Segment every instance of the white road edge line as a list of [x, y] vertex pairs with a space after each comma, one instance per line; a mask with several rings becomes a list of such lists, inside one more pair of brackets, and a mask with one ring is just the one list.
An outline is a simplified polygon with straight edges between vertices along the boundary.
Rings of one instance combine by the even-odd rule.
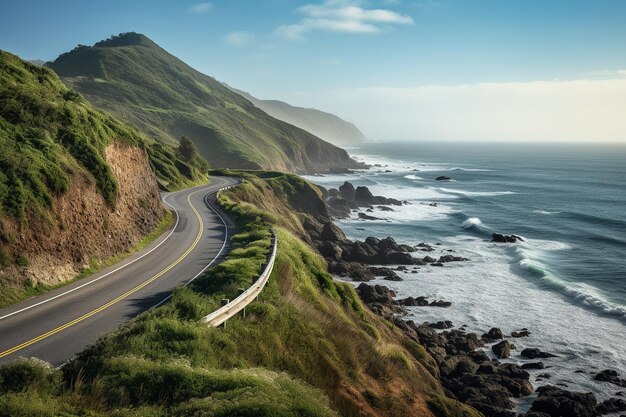
[[78, 290], [94, 283], [134, 263], [148, 255], [165, 243], [172, 235], [178, 225], [180, 217], [178, 211], [170, 204], [165, 200], [175, 193], [169, 193], [161, 199], [167, 205], [172, 208], [176, 215], [176, 221], [174, 226], [164, 240], [162, 241], [156, 246], [141, 256], [99, 277], [74, 288], [32, 305], [13, 312], [0, 317], [0, 321], [15, 315], [39, 306], [54, 300]]
[[[217, 214], [223, 224], [225, 228], [225, 233], [224, 240], [222, 246], [219, 251], [211, 261], [199, 272], [192, 278], [188, 281], [181, 286], [185, 287], [192, 282], [202, 274], [219, 258], [226, 246], [228, 239], [228, 228], [227, 224], [225, 220], [219, 212], [209, 203], [207, 199], [209, 195], [214, 193], [209, 193], [205, 195], [204, 200], [206, 206], [216, 214]], [[161, 301], [152, 307], [150, 308], [155, 308], [160, 306], [172, 297], [173, 292], [170, 294]], [[231, 188], [230, 187], [224, 187], [214, 192], [216, 193], [224, 189]]]

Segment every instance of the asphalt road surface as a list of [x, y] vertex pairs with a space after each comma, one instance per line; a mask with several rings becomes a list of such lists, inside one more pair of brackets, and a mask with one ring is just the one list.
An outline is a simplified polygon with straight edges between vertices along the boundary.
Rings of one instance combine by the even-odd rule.
[[209, 207], [218, 189], [237, 183], [235, 179], [221, 177], [212, 177], [211, 184], [164, 195], [164, 200], [176, 213], [174, 227], [147, 247], [122, 261], [87, 278], [0, 310], [0, 363], [10, 361], [18, 357], [35, 357], [59, 366], [117, 326], [144, 311], [165, 301], [175, 288], [192, 280], [199, 275], [209, 266], [220, 260], [228, 250], [229, 229], [232, 223]]

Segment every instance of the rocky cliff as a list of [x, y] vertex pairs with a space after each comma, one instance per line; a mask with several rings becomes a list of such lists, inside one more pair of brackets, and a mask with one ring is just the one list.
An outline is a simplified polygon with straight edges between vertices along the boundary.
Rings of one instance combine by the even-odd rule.
[[41, 284], [55, 284], [72, 278], [97, 261], [101, 261], [125, 251], [147, 234], [154, 230], [166, 213], [161, 203], [159, 191], [155, 176], [151, 169], [145, 150], [138, 147], [119, 143], [112, 143], [105, 148], [105, 158], [111, 169], [118, 186], [118, 194], [115, 206], [108, 205], [91, 178], [78, 174], [71, 176], [68, 192], [53, 199], [47, 220], [30, 215], [25, 221], [7, 217], [0, 217], [0, 228], [7, 241], [0, 243], [0, 248], [4, 253], [19, 256], [21, 261], [0, 267], [0, 283], [4, 286], [21, 286], [25, 281], [34, 286]]
[[180, 160], [173, 148], [158, 143], [119, 121], [95, 109], [76, 92], [65, 87], [51, 70], [28, 63], [11, 54], [0, 51], [0, 305], [5, 305], [74, 276], [84, 269], [122, 252], [154, 230], [166, 213], [160, 202], [159, 186], [172, 189], [192, 184], [207, 177], [192, 163], [198, 159], [195, 153], [192, 162]]

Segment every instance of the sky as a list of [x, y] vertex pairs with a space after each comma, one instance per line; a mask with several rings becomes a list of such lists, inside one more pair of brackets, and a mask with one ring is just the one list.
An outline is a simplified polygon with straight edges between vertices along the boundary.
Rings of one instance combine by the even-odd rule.
[[148, 0], [109, 0], [105, 2], [69, 0], [43, 1], [21, 0], [0, 0], [0, 48], [28, 59], [52, 60], [78, 44], [90, 45], [113, 34], [131, 31], [143, 33], [173, 54], [200, 71], [263, 99], [280, 99], [295, 105], [326, 110], [355, 123], [373, 140], [567, 141], [626, 142], [626, 0], [213, 0], [208, 2]]

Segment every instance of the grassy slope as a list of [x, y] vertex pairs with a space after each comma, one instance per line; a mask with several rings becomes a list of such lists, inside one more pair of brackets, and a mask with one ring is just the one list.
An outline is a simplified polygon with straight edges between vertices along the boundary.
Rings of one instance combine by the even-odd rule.
[[[298, 238], [305, 209], [295, 210], [291, 203], [317, 194], [317, 190], [300, 178], [272, 173], [242, 174], [246, 180], [243, 185], [222, 194], [220, 200], [227, 213], [243, 226], [233, 238], [234, 246], [226, 261], [210, 270], [191, 287], [178, 290], [170, 303], [140, 316], [82, 353], [60, 373], [45, 371], [31, 363], [21, 363], [0, 371], [0, 408], [6, 414], [37, 409], [62, 410], [71, 414], [210, 416], [233, 415], [258, 416], [405, 415], [476, 417], [480, 414], [444, 397], [440, 386], [427, 370], [434, 365], [421, 346], [407, 339], [392, 326], [366, 310], [350, 285], [335, 282], [326, 271], [324, 261]], [[274, 271], [259, 300], [247, 307], [247, 319], [234, 318], [222, 329], [206, 328], [198, 322], [200, 318], [218, 306], [221, 298], [234, 298], [239, 287], [247, 287], [259, 272], [269, 250], [269, 226], [277, 229], [279, 248]], [[33, 377], [14, 378], [19, 374]]]
[[49, 65], [66, 81], [97, 106], [111, 112], [165, 143], [174, 144], [182, 134], [193, 140], [202, 155], [215, 167], [262, 168], [309, 172], [341, 167], [347, 168], [356, 167], [345, 151], [323, 141], [307, 132], [271, 117], [212, 78], [195, 70], [161, 48], [143, 35], [129, 33], [97, 44], [92, 47], [81, 47], [62, 55]]

